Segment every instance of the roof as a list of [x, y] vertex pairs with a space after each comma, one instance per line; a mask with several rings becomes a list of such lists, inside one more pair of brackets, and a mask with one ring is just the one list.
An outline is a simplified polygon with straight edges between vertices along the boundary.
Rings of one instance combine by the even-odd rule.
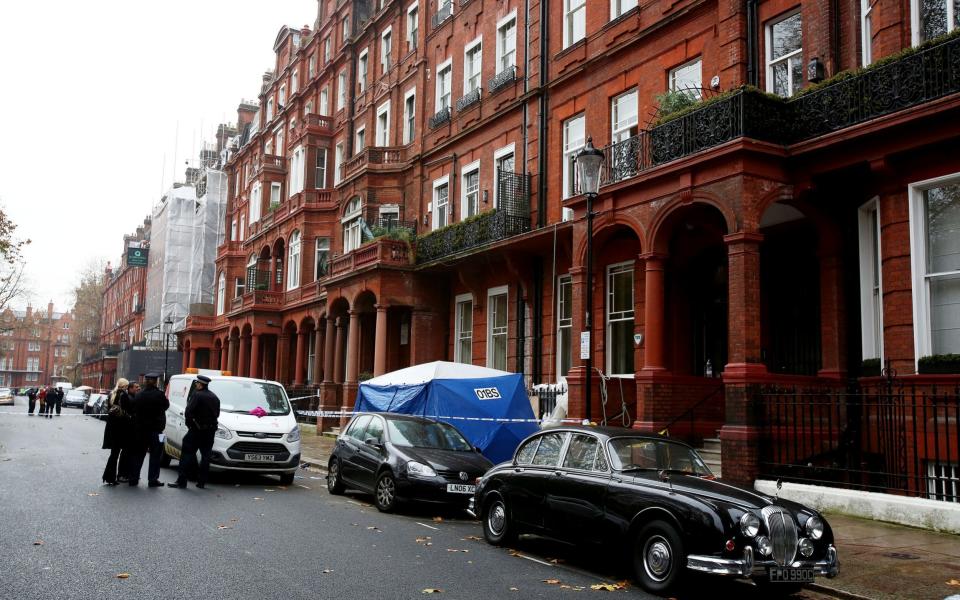
[[596, 434], [607, 438], [632, 437], [643, 438], [653, 440], [664, 440], [687, 445], [686, 443], [681, 440], [670, 438], [656, 433], [642, 432], [638, 430], [628, 428], [605, 426], [563, 425], [542, 430], [542, 432], [549, 432], [570, 431]]
[[367, 411], [362, 411], [355, 414], [355, 416], [366, 415], [371, 415], [375, 414], [393, 420], [400, 420], [422, 422], [439, 422], [439, 421], [425, 417], [414, 415], [389, 412]]
[[394, 371], [363, 382], [362, 385], [384, 386], [401, 385], [418, 385], [437, 379], [475, 379], [500, 377], [513, 375], [513, 373], [467, 364], [442, 361], [434, 361]]

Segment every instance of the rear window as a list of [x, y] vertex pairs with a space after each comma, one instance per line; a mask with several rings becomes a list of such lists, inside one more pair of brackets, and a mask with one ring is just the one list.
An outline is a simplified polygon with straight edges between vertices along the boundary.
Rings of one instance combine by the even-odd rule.
[[561, 450], [566, 433], [552, 433], [543, 436], [535, 455], [532, 464], [540, 466], [554, 466], [558, 464]]
[[219, 398], [221, 412], [248, 413], [258, 407], [262, 408], [270, 416], [280, 416], [290, 414], [291, 409], [283, 388], [278, 385], [264, 382], [237, 380], [212, 380], [208, 388]]

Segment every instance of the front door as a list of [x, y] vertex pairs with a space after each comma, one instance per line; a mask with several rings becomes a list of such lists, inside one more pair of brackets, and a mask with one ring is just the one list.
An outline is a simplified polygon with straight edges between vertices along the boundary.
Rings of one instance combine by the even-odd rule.
[[361, 470], [358, 462], [358, 454], [367, 425], [371, 419], [371, 415], [360, 415], [348, 427], [344, 435], [339, 438], [337, 452], [340, 461], [341, 477], [350, 484], [358, 485], [361, 479], [360, 474]]
[[366, 489], [374, 489], [378, 468], [382, 461], [383, 449], [383, 422], [379, 416], [373, 416], [366, 427], [356, 451], [354, 463], [356, 467], [356, 482]]
[[549, 480], [547, 494], [545, 517], [547, 529], [556, 535], [576, 540], [597, 540], [601, 534], [604, 515], [604, 505], [610, 474], [599, 440], [590, 434], [573, 434], [562, 461]]
[[[514, 468], [515, 474], [509, 478], [512, 484], [507, 494], [512, 518], [525, 525], [539, 528], [545, 526], [544, 513], [550, 479], [554, 477], [559, 464], [560, 454], [568, 434], [564, 432], [541, 435], [535, 447], [529, 449], [533, 452], [528, 461], [525, 456], [522, 464], [517, 464]], [[518, 462], [524, 454], [522, 449], [518, 454]]]

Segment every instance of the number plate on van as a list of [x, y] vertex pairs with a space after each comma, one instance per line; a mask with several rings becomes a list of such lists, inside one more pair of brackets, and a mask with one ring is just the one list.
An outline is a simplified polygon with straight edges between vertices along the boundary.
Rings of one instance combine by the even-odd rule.
[[272, 462], [275, 460], [275, 456], [271, 454], [244, 454], [244, 461], [257, 462]]

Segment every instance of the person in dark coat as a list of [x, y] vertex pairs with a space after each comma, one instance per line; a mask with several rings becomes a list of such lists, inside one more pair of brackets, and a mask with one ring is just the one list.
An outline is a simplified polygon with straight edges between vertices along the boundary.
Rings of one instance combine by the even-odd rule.
[[32, 416], [36, 407], [36, 403], [37, 397], [38, 392], [36, 388], [29, 388], [26, 393], [28, 400], [28, 415]]
[[56, 412], [57, 416], [60, 416], [62, 404], [64, 396], [64, 392], [62, 387], [57, 387], [57, 399], [55, 404]]
[[134, 453], [131, 457], [128, 485], [137, 486], [145, 455], [149, 452], [148, 487], [159, 487], [163, 485], [159, 480], [160, 462], [163, 450], [163, 443], [159, 440], [165, 429], [166, 411], [169, 407], [169, 401], [163, 392], [157, 388], [158, 373], [148, 373], [145, 377], [144, 387], [133, 399], [134, 428], [133, 443]]
[[110, 395], [102, 448], [111, 450], [103, 475], [103, 482], [109, 485], [116, 485], [118, 481], [118, 464], [120, 465], [119, 474], [123, 475], [128, 462], [128, 452], [133, 431], [133, 422], [131, 400], [128, 391], [128, 380], [120, 378]]
[[57, 391], [55, 387], [51, 385], [46, 388], [46, 399], [45, 410], [47, 418], [53, 418], [53, 409], [56, 402], [58, 396]]
[[185, 488], [187, 484], [187, 474], [196, 462], [196, 454], [199, 449], [201, 456], [196, 487], [204, 488], [208, 477], [211, 453], [217, 428], [220, 411], [220, 402], [217, 396], [207, 388], [211, 378], [199, 374], [194, 384], [194, 388], [189, 396], [184, 416], [189, 431], [184, 437], [177, 481], [167, 484], [171, 487]]

